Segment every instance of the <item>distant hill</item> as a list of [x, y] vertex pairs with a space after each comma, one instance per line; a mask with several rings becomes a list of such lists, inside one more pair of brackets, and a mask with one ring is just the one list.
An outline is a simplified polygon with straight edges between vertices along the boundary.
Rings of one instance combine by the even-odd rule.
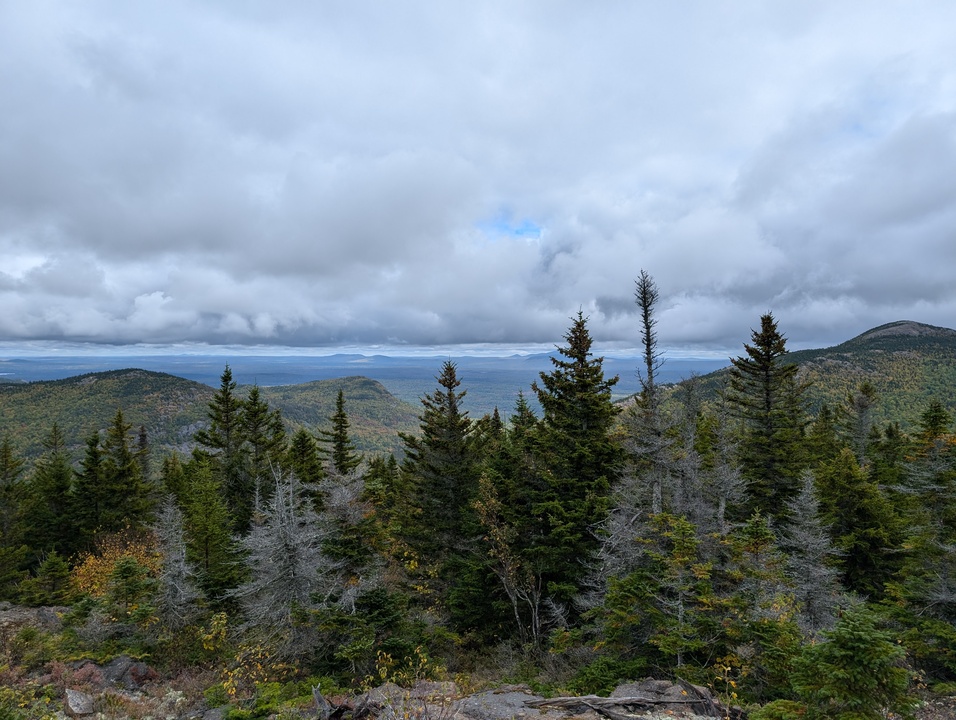
[[126, 420], [136, 427], [145, 426], [151, 444], [168, 448], [186, 449], [193, 433], [205, 419], [206, 407], [214, 392], [209, 386], [167, 374], [136, 369], [126, 369], [86, 374], [60, 380], [25, 383], [0, 384], [0, 434], [8, 434], [19, 453], [32, 456], [42, 452], [41, 442], [55, 423], [59, 424], [69, 446], [74, 449], [82, 448], [93, 431], [107, 427], [118, 409], [122, 409]]
[[[151, 444], [159, 455], [172, 450], [189, 452], [194, 432], [205, 424], [208, 405], [215, 392], [213, 387], [165, 373], [135, 369], [125, 369], [85, 374], [61, 380], [0, 384], [0, 436], [8, 434], [18, 453], [29, 457], [42, 453], [42, 441], [54, 423], [58, 423], [71, 449], [78, 456], [93, 430], [107, 428], [119, 407], [134, 428], [145, 427]], [[323, 380], [296, 385], [261, 388], [262, 396], [273, 408], [279, 408], [290, 427], [304, 425], [312, 431], [328, 426], [328, 418], [333, 413], [338, 389], [343, 389], [355, 444], [360, 451], [385, 452], [399, 449], [398, 430], [414, 432], [418, 429], [417, 408], [394, 397], [377, 381], [354, 376], [333, 380]], [[249, 389], [240, 387], [240, 395]]]
[[318, 429], [332, 429], [329, 420], [334, 411], [339, 388], [343, 391], [350, 424], [350, 434], [357, 448], [362, 451], [383, 452], [397, 451], [400, 447], [398, 432], [416, 433], [419, 428], [418, 414], [420, 409], [393, 396], [380, 382], [360, 375], [335, 379], [314, 381], [300, 384], [260, 388], [261, 396], [272, 407], [278, 408], [288, 423], [304, 426], [314, 432]]
[[[879, 326], [839, 345], [827, 348], [793, 351], [786, 355], [785, 360], [800, 367], [800, 377], [810, 383], [809, 398], [812, 410], [816, 411], [824, 402], [834, 407], [864, 380], [870, 381], [878, 393], [879, 405], [874, 414], [875, 422], [898, 421], [906, 430], [915, 427], [921, 414], [931, 400], [939, 400], [951, 412], [956, 414], [956, 330], [909, 321], [898, 321]], [[725, 369], [703, 377], [705, 391], [714, 392], [726, 378], [729, 370]]]

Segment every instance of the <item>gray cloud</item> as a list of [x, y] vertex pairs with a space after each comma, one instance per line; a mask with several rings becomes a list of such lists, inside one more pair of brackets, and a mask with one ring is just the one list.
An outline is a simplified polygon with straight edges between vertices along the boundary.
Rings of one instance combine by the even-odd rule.
[[754, 6], [697, 2], [682, 7], [544, 2], [453, 5], [425, 0], [393, 6], [376, 3], [211, 3], [194, 0], [125, 4], [48, 2], [0, 5], [0, 304], [0, 339], [148, 343], [204, 342], [330, 346], [345, 344], [551, 343], [559, 341], [572, 314], [583, 309], [598, 341], [637, 345], [632, 282], [643, 267], [662, 290], [658, 332], [665, 346], [736, 349], [766, 310], [774, 311], [795, 348], [832, 344], [883, 322], [904, 319], [956, 326], [956, 175], [956, 52], [949, 36], [956, 9], [941, 0], [899, 6], [857, 2]]

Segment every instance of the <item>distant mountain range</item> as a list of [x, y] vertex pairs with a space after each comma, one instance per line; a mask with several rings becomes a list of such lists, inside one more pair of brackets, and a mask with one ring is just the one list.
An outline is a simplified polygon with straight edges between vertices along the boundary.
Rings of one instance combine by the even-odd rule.
[[[548, 355], [501, 358], [392, 358], [339, 355], [325, 358], [225, 358], [219, 357], [57, 358], [44, 364], [45, 358], [0, 361], [7, 383], [0, 383], [0, 434], [9, 436], [20, 453], [31, 456], [41, 451], [41, 441], [56, 421], [78, 453], [92, 431], [107, 427], [119, 407], [134, 426], [143, 425], [156, 449], [188, 451], [194, 432], [205, 422], [207, 407], [226, 361], [246, 388], [257, 381], [265, 400], [280, 410], [289, 423], [315, 429], [327, 426], [339, 387], [344, 391], [355, 442], [363, 451], [384, 452], [400, 449], [397, 432], [414, 432], [418, 428], [419, 399], [436, 388], [435, 377], [445, 359], [456, 361], [467, 395], [464, 404], [474, 418], [499, 406], [506, 414], [521, 389], [528, 395], [531, 382], [551, 367]], [[892, 419], [911, 429], [929, 402], [935, 398], [956, 414], [956, 331], [903, 320], [877, 327], [835, 347], [790, 352], [785, 359], [800, 366], [801, 376], [811, 383], [809, 399], [814, 410], [825, 402], [835, 407], [863, 380], [871, 381], [881, 400], [874, 417], [881, 423]], [[727, 375], [724, 361], [667, 361], [661, 382], [671, 382], [699, 373], [706, 392], [715, 392]], [[621, 396], [638, 391], [637, 360], [608, 358], [605, 365], [608, 374], [620, 374]], [[91, 372], [82, 369], [106, 362], [137, 362], [152, 367]], [[68, 378], [25, 381], [31, 375], [67, 372], [81, 370]], [[194, 378], [182, 377], [184, 369]], [[157, 370], [164, 361], [167, 371]]]
[[[241, 355], [237, 356], [203, 355], [8, 357], [0, 357], [0, 384], [56, 380], [103, 371], [134, 368], [172, 374], [217, 388], [225, 364], [230, 366], [233, 376], [240, 385], [257, 384], [261, 387], [284, 386], [351, 376], [364, 376], [378, 381], [396, 397], [417, 406], [422, 396], [437, 388], [436, 378], [444, 362], [450, 360], [457, 365], [459, 377], [468, 393], [464, 404], [474, 417], [492, 412], [496, 406], [506, 415], [513, 407], [519, 391], [529, 392], [530, 385], [542, 371], [548, 372], [552, 366], [549, 353], [499, 357], [469, 356], [399, 356], [340, 354], [323, 356]], [[668, 359], [659, 376], [660, 382], [675, 382], [695, 374], [705, 374], [728, 364], [726, 359]], [[608, 356], [604, 359], [607, 375], [620, 375], [620, 380], [615, 388], [616, 396], [624, 397], [640, 390], [636, 371], [641, 364], [640, 358]]]

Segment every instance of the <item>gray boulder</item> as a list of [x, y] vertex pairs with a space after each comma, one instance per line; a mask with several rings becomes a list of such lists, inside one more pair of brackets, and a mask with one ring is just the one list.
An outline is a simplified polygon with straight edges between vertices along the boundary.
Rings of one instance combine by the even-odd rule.
[[94, 697], [87, 693], [70, 688], [66, 689], [66, 697], [64, 703], [64, 709], [67, 715], [73, 718], [91, 716], [94, 712]]

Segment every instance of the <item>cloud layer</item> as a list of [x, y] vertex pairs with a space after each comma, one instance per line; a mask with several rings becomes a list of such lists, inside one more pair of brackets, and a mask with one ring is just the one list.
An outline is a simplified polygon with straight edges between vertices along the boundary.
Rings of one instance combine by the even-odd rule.
[[130, 3], [43, 1], [0, 6], [0, 341], [44, 340], [119, 343], [259, 343], [306, 346], [555, 342], [580, 307], [599, 341], [638, 344], [632, 282], [643, 267], [660, 287], [659, 338], [666, 347], [738, 348], [762, 313], [772, 309], [794, 347], [830, 345], [884, 322], [905, 319], [956, 326], [956, 67], [956, 6], [948, 2], [662, 3], [490, 2], [211, 3], [193, 0]]

